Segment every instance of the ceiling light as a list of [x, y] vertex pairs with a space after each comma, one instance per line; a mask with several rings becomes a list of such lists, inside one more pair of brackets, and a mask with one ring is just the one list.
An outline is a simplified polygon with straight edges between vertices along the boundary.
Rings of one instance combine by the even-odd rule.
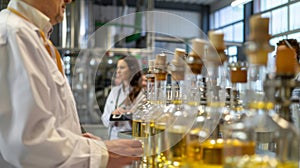
[[247, 3], [253, 1], [251, 0], [234, 0], [231, 4], [232, 7], [234, 7], [246, 4]]

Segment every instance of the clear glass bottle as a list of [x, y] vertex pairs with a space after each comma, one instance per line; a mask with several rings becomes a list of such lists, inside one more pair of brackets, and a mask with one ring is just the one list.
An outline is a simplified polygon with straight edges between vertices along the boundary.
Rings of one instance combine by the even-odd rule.
[[148, 144], [147, 137], [149, 134], [147, 133], [146, 124], [146, 117], [150, 112], [153, 104], [154, 98], [154, 83], [155, 79], [154, 72], [154, 60], [149, 60], [148, 63], [148, 71], [146, 75], [147, 83], [147, 88], [144, 92], [145, 96], [145, 99], [139, 104], [137, 108], [134, 112], [132, 116], [132, 137], [133, 139], [137, 139], [143, 141], [144, 147], [144, 155], [141, 160], [142, 161], [136, 164], [140, 166], [141, 167], [147, 167], [148, 163], [152, 160], [147, 157], [147, 153], [149, 145]]
[[156, 133], [155, 124], [154, 124], [158, 117], [163, 113], [163, 109], [164, 109], [166, 105], [167, 95], [167, 70], [166, 55], [164, 54], [158, 54], [156, 56], [154, 68], [155, 81], [154, 90], [154, 98], [152, 102], [152, 105], [149, 111], [145, 117], [146, 129], [146, 141], [147, 147], [145, 147], [145, 151], [147, 156], [147, 167], [157, 167], [160, 163], [157, 162], [157, 157], [156, 159], [157, 153], [157, 146], [159, 145], [157, 141], [157, 137]]
[[248, 116], [239, 122], [227, 126], [224, 132], [225, 145], [224, 152], [224, 168], [249, 167], [264, 167], [268, 168], [279, 167], [290, 167], [294, 168], [298, 167], [299, 157], [299, 135], [293, 124], [280, 117], [279, 115], [275, 113], [274, 109], [277, 92], [277, 86], [278, 80], [267, 77], [266, 69], [268, 54], [273, 48], [269, 44], [269, 36], [268, 32], [269, 18], [262, 18], [258, 16], [255, 16], [250, 19], [250, 41], [246, 43], [246, 48], [249, 64], [249, 70], [248, 77], [249, 89], [247, 93], [247, 101], [246, 108]]
[[172, 77], [172, 86], [171, 84], [172, 92], [172, 99], [171, 104], [165, 107], [164, 112], [157, 120], [154, 125], [161, 127], [163, 124], [165, 128], [165, 133], [161, 133], [165, 141], [160, 141], [162, 145], [161, 145], [159, 150], [164, 152], [162, 153], [166, 159], [164, 166], [167, 167], [180, 167], [186, 158], [186, 141], [187, 143], [186, 134], [189, 129], [189, 123], [195, 119], [192, 117], [190, 121], [186, 120], [185, 122], [190, 122], [185, 124], [181, 123], [183, 118], [186, 114], [184, 108], [184, 103], [186, 102], [187, 90], [185, 86], [185, 74], [186, 64], [183, 58], [185, 55], [185, 51], [177, 48], [175, 51], [175, 54], [168, 69]]
[[199, 167], [199, 163], [202, 159], [201, 144], [205, 138], [206, 139], [208, 135], [205, 130], [206, 128], [204, 124], [208, 116], [206, 110], [207, 102], [207, 98], [206, 94], [207, 92], [206, 79], [202, 73], [203, 63], [202, 59], [204, 58], [205, 48], [207, 41], [200, 39], [194, 39], [192, 42], [192, 50], [189, 54], [186, 60], [188, 67], [186, 74], [186, 82], [191, 83], [188, 92], [187, 101], [184, 106], [184, 110], [189, 114], [185, 116], [187, 117], [183, 117], [182, 116], [183, 120], [188, 120], [191, 116], [195, 118], [191, 127], [187, 133], [186, 144], [187, 144], [186, 153], [186, 158], [184, 163], [182, 163], [183, 166], [192, 168], [195, 167]]
[[138, 139], [142, 140], [146, 137], [145, 126], [146, 126], [145, 122], [145, 118], [147, 114], [151, 108], [152, 104], [151, 104], [154, 100], [154, 83], [155, 79], [154, 72], [154, 60], [149, 60], [148, 63], [148, 71], [146, 75], [147, 83], [147, 88], [145, 92], [144, 91], [145, 97], [145, 99], [138, 106], [136, 110], [133, 114], [132, 123], [132, 135], [134, 139]]
[[205, 57], [207, 61], [206, 63], [207, 73], [207, 79], [206, 83], [207, 87], [207, 105], [203, 107], [206, 115], [204, 126], [202, 127], [199, 142], [200, 140], [200, 155], [199, 157], [200, 161], [192, 166], [197, 167], [208, 167], [217, 168], [222, 167], [223, 146], [222, 131], [222, 122], [221, 118], [223, 113], [225, 109], [225, 104], [227, 80], [227, 58], [224, 52], [225, 46], [223, 38], [225, 34], [217, 32], [211, 31], [209, 33], [209, 39], [212, 44], [207, 46], [208, 50], [207, 54]]
[[182, 104], [182, 93], [181, 86], [182, 82], [178, 82], [183, 80], [184, 79], [185, 67], [184, 56], [185, 58], [185, 50], [178, 48], [176, 48], [174, 56], [174, 58], [171, 62], [170, 66], [168, 67], [168, 71], [172, 78], [170, 87], [171, 91], [169, 95], [170, 95], [168, 99], [172, 101], [168, 104], [165, 107], [161, 106], [158, 110], [162, 113], [156, 118], [154, 122], [155, 138], [156, 145], [155, 147], [156, 159], [155, 157], [156, 164], [157, 162], [156, 167], [164, 167], [168, 165], [169, 163], [168, 157], [169, 151], [170, 153], [169, 146], [167, 141], [169, 138], [166, 134], [166, 129], [170, 128], [169, 127], [169, 122], [167, 122], [173, 118], [173, 110], [177, 109], [177, 105]]
[[247, 70], [247, 63], [245, 62], [234, 62], [229, 64], [230, 78], [231, 85], [230, 94], [230, 100], [229, 113], [224, 116], [224, 122], [227, 124], [231, 124], [229, 123], [235, 122], [241, 119], [246, 115], [245, 113], [244, 106], [247, 95], [246, 96], [247, 88], [247, 79], [248, 81], [247, 75], [248, 77]]

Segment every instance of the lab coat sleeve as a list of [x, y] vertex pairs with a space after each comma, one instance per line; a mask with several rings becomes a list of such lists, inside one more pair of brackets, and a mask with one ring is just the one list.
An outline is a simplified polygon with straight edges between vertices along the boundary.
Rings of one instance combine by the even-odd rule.
[[101, 117], [102, 121], [104, 126], [109, 127], [109, 124], [112, 122], [108, 120], [110, 119], [111, 114], [115, 109], [115, 100], [117, 95], [116, 94], [116, 89], [117, 91], [116, 87], [113, 87], [110, 92], [107, 98], [104, 109], [104, 112]]
[[[106, 146], [102, 141], [98, 141], [82, 137], [80, 133], [70, 129], [64, 125], [58, 123], [58, 115], [53, 112], [52, 102], [56, 98], [51, 96], [52, 91], [48, 84], [49, 80], [46, 76], [47, 70], [43, 64], [43, 57], [46, 52], [36, 43], [31, 42], [39, 40], [33, 31], [17, 29], [19, 30], [0, 30], [7, 33], [0, 34], [0, 124], [0, 150], [2, 155], [5, 160], [17, 167], [31, 168], [52, 167], [70, 167], [74, 168], [101, 167], [106, 167], [108, 160], [108, 154]], [[79, 124], [72, 120], [71, 116], [66, 115], [64, 119], [72, 121], [74, 125]], [[4, 29], [3, 25], [0, 29]]]

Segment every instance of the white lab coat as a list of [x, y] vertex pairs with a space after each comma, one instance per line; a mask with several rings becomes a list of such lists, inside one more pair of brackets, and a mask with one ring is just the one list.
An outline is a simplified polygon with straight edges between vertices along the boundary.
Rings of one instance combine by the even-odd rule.
[[109, 119], [112, 113], [116, 108], [116, 103], [118, 108], [124, 101], [128, 95], [129, 93], [129, 89], [128, 87], [124, 89], [122, 84], [120, 84], [120, 85], [112, 87], [112, 88], [106, 100], [105, 106], [104, 108], [104, 112], [101, 118], [104, 125], [104, 126], [108, 127], [112, 127], [109, 129], [110, 139], [118, 139], [118, 133], [124, 131], [129, 131], [131, 130], [131, 126], [129, 122], [127, 121], [122, 121], [118, 123], [118, 126], [114, 126], [114, 122], [113, 121], [109, 121]]
[[[44, 31], [46, 35], [52, 28], [48, 18], [32, 7], [21, 1], [17, 0], [11, 0], [8, 6], [15, 9], [31, 20], [29, 22], [8, 10], [3, 10], [0, 14], [0, 103], [0, 151], [4, 159], [11, 164], [17, 167], [32, 168], [60, 167], [85, 168], [89, 167], [93, 168], [106, 167], [108, 160], [108, 154], [106, 146], [103, 142], [82, 137], [73, 95], [65, 77], [60, 73], [55, 63], [51, 58], [44, 45], [39, 30]], [[9, 165], [0, 161], [0, 166]]]

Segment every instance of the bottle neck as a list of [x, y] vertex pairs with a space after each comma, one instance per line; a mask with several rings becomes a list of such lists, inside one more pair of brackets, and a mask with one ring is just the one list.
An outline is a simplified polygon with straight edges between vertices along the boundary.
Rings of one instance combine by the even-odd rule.
[[147, 99], [149, 102], [153, 102], [155, 98], [155, 75], [151, 73], [150, 73], [146, 75], [147, 81], [147, 89], [146, 93]]
[[166, 88], [167, 84], [166, 79], [167, 73], [165, 72], [161, 72], [159, 73], [155, 73], [155, 92], [154, 101], [158, 104], [165, 104], [166, 102]]
[[255, 64], [251, 64], [253, 65], [249, 65], [248, 74], [248, 91], [249, 89], [247, 96], [247, 103], [257, 103], [267, 101], [265, 98], [264, 83], [265, 79], [266, 81], [267, 72], [266, 67], [263, 65]]

